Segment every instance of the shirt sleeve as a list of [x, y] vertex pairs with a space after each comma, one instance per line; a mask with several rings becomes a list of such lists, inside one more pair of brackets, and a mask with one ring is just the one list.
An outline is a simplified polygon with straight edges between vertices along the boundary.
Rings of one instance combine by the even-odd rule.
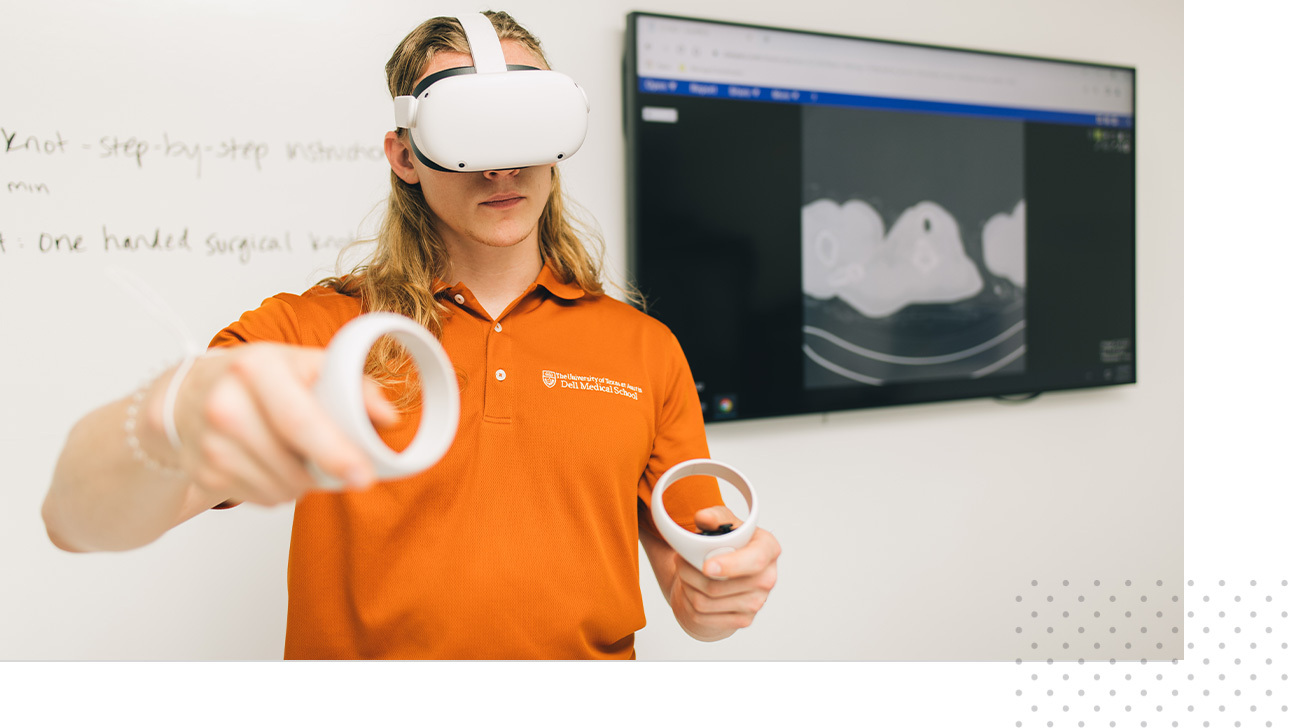
[[210, 342], [209, 347], [225, 347], [254, 342], [270, 342], [315, 347], [326, 346], [332, 335], [359, 312], [358, 301], [329, 289], [316, 287], [301, 295], [282, 293], [264, 300], [260, 307], [246, 312], [235, 322], [218, 332]]
[[[662, 474], [671, 467], [689, 459], [710, 457], [699, 399], [689, 365], [675, 337], [667, 332], [667, 340], [656, 355], [663, 369], [662, 395], [657, 415], [656, 432], [651, 453], [638, 487], [639, 498], [644, 507], [639, 510], [650, 514], [652, 490]], [[680, 526], [698, 532], [694, 519], [696, 511], [724, 503], [715, 478], [707, 476], [693, 476], [675, 482], [665, 494], [665, 508]], [[646, 524], [659, 535], [654, 523], [648, 518]]]

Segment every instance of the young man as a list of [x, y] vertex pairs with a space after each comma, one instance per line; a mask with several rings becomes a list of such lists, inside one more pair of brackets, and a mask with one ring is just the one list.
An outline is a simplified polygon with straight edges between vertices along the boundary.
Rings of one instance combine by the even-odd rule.
[[[289, 565], [289, 609], [286, 658], [631, 658], [634, 632], [644, 625], [637, 561], [639, 539], [680, 625], [698, 640], [719, 640], [750, 624], [774, 585], [779, 544], [761, 529], [745, 548], [707, 561], [705, 575], [677, 556], [657, 533], [646, 505], [657, 478], [676, 462], [708, 455], [697, 396], [683, 353], [665, 326], [602, 293], [599, 264], [586, 250], [567, 217], [554, 165], [458, 174], [431, 169], [412, 152], [406, 130], [385, 135], [393, 187], [374, 257], [347, 277], [330, 279], [302, 295], [279, 294], [217, 335], [211, 345], [227, 353], [200, 359], [181, 380], [173, 414], [181, 447], [177, 452], [163, 430], [166, 375], [140, 393], [90, 413], [72, 429], [43, 510], [51, 541], [67, 550], [121, 550], [143, 545], [200, 512], [245, 501], [265, 505], [296, 501]], [[407, 314], [438, 335], [458, 373], [462, 402], [459, 430], [447, 456], [424, 474], [375, 484], [372, 466], [325, 416], [309, 392], [329, 339], [342, 325], [365, 311]], [[439, 71], [473, 64], [458, 21], [437, 17], [409, 33], [386, 66], [392, 96], [409, 94], [420, 79]], [[684, 525], [707, 529], [738, 523], [711, 483], [670, 489], [670, 509]], [[371, 416], [387, 443], [399, 448], [411, 440], [419, 418], [408, 406], [398, 414], [371, 380], [366, 395]], [[508, 63], [547, 68], [539, 43], [505, 13], [489, 13]], [[409, 402], [400, 350], [378, 346], [369, 368], [374, 379], [394, 383], [398, 402]], [[345, 493], [320, 492], [305, 467], [309, 461], [348, 483]], [[554, 385], [591, 376], [633, 386], [619, 393]]]

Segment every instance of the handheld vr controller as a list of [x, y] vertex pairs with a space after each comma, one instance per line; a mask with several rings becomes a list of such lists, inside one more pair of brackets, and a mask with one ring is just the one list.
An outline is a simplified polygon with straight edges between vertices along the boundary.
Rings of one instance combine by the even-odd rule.
[[[416, 474], [429, 468], [441, 459], [452, 443], [458, 427], [460, 406], [457, 376], [444, 349], [426, 328], [406, 317], [393, 313], [380, 312], [361, 315], [341, 328], [328, 345], [324, 364], [313, 389], [324, 409], [350, 440], [360, 446], [372, 461], [379, 479], [386, 480]], [[363, 383], [365, 365], [370, 349], [384, 335], [393, 336], [403, 344], [418, 368], [422, 399], [422, 413], [417, 435], [403, 451], [396, 452], [383, 442], [370, 421], [364, 404]], [[335, 490], [342, 488], [342, 482], [325, 473], [312, 463], [310, 469], [322, 488]]]
[[[651, 510], [654, 522], [665, 541], [688, 562], [700, 570], [707, 559], [741, 549], [751, 540], [757, 527], [759, 507], [755, 492], [748, 479], [734, 468], [712, 459], [692, 459], [677, 464], [663, 473], [653, 488]], [[695, 475], [705, 475], [720, 478], [735, 486], [746, 499], [749, 512], [744, 522], [733, 531], [720, 531], [717, 535], [694, 534], [675, 523], [664, 507], [664, 492], [680, 479]]]

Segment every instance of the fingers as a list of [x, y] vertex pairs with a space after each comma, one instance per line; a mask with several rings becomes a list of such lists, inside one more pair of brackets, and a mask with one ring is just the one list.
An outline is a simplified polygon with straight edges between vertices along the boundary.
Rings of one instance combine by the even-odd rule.
[[678, 578], [692, 588], [711, 597], [718, 598], [756, 591], [770, 591], [776, 583], [776, 562], [771, 562], [757, 573], [738, 577], [716, 579], [704, 574], [679, 556], [677, 572]]
[[263, 505], [295, 500], [315, 485], [315, 481], [298, 458], [285, 448], [280, 438], [271, 431], [249, 393], [231, 381], [227, 381], [213, 392], [207, 411], [211, 426], [200, 445], [204, 471], [210, 471], [206, 481], [198, 484], [210, 491], [223, 485], [225, 492], [238, 487], [239, 493], [223, 492], [221, 496], [238, 497]]
[[[699, 639], [717, 639], [726, 636], [736, 630], [751, 626], [756, 615], [763, 607], [769, 595], [768, 589], [743, 589], [735, 582], [719, 582], [706, 579], [677, 555], [678, 573], [682, 575], [685, 569], [691, 569], [691, 574], [705, 582], [701, 588], [694, 586], [691, 580], [682, 578], [674, 580], [670, 602], [674, 606], [680, 623], [691, 634]], [[747, 586], [751, 586], [751, 579], [746, 579]]]
[[199, 450], [202, 460], [194, 480], [197, 485], [221, 501], [237, 500], [266, 506], [275, 505], [296, 498], [284, 482], [278, 478], [236, 441], [218, 434], [205, 436]]
[[316, 377], [323, 358], [323, 351], [284, 347], [280, 350], [265, 349], [240, 357], [231, 364], [231, 369], [249, 389], [258, 405], [259, 411], [275, 434], [295, 453], [305, 460], [316, 463], [323, 471], [340, 479], [351, 487], [365, 487], [377, 480], [373, 467], [364, 452], [344, 435], [318, 403], [308, 386]]
[[694, 519], [696, 526], [703, 532], [721, 532], [726, 525], [729, 531], [738, 527], [744, 522], [735, 516], [731, 510], [725, 506], [713, 506], [696, 512]]
[[[749, 543], [737, 551], [709, 559], [704, 565], [708, 571], [704, 574], [678, 555], [674, 555], [676, 569], [675, 590], [679, 609], [683, 610], [687, 622], [696, 628], [694, 633], [721, 636], [727, 631], [748, 627], [763, 607], [777, 581], [777, 562], [781, 549], [775, 537], [764, 529], [757, 529]], [[726, 518], [721, 512], [704, 515], [698, 511], [699, 526], [708, 516]]]
[[[370, 486], [377, 478], [367, 455], [349, 439], [323, 410], [312, 391], [325, 355], [321, 350], [270, 344], [249, 344], [220, 356], [200, 359], [182, 385], [175, 409], [182, 447], [180, 462], [196, 484], [216, 500], [248, 501], [265, 505], [294, 501], [318, 485], [306, 466], [310, 462], [352, 487]], [[395, 422], [399, 417], [377, 384], [366, 380], [364, 393], [368, 415], [380, 426]]]
[[363, 383], [363, 398], [368, 415], [374, 424], [380, 427], [389, 427], [399, 422], [399, 414], [395, 406], [386, 398], [384, 388], [378, 382], [366, 377]]
[[763, 607], [769, 596], [769, 591], [756, 590], [716, 597], [695, 588], [683, 582], [683, 589], [687, 591], [686, 600], [696, 615], [747, 615], [751, 618]]
[[781, 553], [780, 545], [770, 532], [758, 527], [747, 545], [736, 551], [718, 556], [707, 560], [704, 565], [706, 576], [732, 579], [761, 573], [770, 563], [774, 563]]

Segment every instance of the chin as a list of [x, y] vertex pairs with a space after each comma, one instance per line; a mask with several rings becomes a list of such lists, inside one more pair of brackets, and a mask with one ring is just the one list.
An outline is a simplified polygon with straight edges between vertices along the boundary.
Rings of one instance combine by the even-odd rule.
[[516, 246], [525, 242], [528, 236], [526, 235], [494, 235], [492, 236], [482, 236], [477, 238], [477, 242], [489, 247], [500, 248], [507, 248]]
[[512, 247], [526, 242], [537, 229], [537, 224], [524, 230], [503, 225], [503, 229], [495, 229], [486, 234], [477, 237], [478, 241], [488, 246], [501, 248]]

